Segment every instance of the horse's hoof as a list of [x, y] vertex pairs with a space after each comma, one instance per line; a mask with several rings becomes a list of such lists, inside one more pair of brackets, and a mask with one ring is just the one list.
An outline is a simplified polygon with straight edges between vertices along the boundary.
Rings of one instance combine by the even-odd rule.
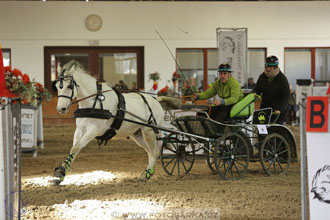
[[65, 179], [63, 178], [61, 179], [55, 179], [52, 181], [55, 186], [61, 185], [59, 184]]
[[56, 168], [55, 167], [54, 176], [60, 179], [64, 178], [66, 174], [66, 171], [64, 167], [62, 166], [60, 166]]

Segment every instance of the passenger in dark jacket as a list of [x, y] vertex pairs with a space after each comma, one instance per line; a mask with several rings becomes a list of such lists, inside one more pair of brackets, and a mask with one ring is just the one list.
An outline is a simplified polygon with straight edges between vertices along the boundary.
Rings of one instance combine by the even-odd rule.
[[265, 70], [259, 77], [255, 86], [254, 91], [258, 95], [262, 94], [261, 108], [272, 107], [273, 111], [275, 115], [273, 115], [272, 120], [273, 122], [277, 117], [279, 113], [280, 115], [278, 119], [277, 119], [276, 123], [281, 124], [285, 121], [286, 112], [288, 107], [288, 103], [290, 95], [289, 83], [286, 77], [280, 70], [278, 66], [279, 62], [277, 56], [270, 56], [266, 58]]

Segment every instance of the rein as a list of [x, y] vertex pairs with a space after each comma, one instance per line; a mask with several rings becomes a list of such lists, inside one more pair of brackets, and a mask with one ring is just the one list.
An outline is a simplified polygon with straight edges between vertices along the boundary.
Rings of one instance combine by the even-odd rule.
[[[72, 102], [72, 104], [75, 104], [79, 102], [87, 99], [95, 96], [99, 94], [97, 93], [90, 95], [86, 97], [82, 98]], [[111, 89], [107, 90], [101, 92], [103, 93], [108, 92], [113, 90]]]

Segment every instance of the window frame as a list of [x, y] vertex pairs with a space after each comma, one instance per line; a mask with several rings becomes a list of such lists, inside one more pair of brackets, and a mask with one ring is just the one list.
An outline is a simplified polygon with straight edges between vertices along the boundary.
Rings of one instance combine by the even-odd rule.
[[112, 46], [114, 47], [108, 46], [104, 47], [94, 46], [44, 46], [44, 84], [46, 88], [51, 89], [51, 55], [55, 53], [84, 53], [89, 54], [90, 58], [89, 68], [91, 75], [95, 77], [102, 82], [103, 76], [99, 70], [99, 54], [104, 53], [137, 53], [137, 85], [138, 89], [144, 88], [144, 46]]
[[[315, 80], [316, 72], [316, 58], [315, 60], [316, 49], [330, 49], [330, 47], [284, 47], [284, 62], [285, 62], [285, 60], [286, 50], [293, 49], [310, 49], [311, 51], [311, 78]], [[286, 67], [285, 63], [284, 64], [284, 73]]]
[[[208, 50], [217, 50], [217, 48], [211, 48], [207, 47], [209, 48], [176, 48], [176, 61], [178, 58], [178, 54], [179, 50], [201, 50], [203, 53], [203, 89], [206, 90], [208, 86]], [[255, 49], [259, 50], [261, 49], [265, 51], [265, 60], [267, 56], [267, 48], [265, 47], [248, 47], [248, 51], [251, 50]], [[178, 69], [178, 65], [176, 65], [176, 72]]]

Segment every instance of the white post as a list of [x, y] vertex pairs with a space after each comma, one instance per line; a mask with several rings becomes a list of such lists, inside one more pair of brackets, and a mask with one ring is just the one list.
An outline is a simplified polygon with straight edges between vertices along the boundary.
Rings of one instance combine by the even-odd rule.
[[306, 162], [306, 108], [306, 94], [302, 94], [301, 102], [299, 107], [300, 111], [300, 149], [301, 159], [300, 163], [301, 171], [301, 198], [302, 208], [301, 212], [302, 216], [302, 220], [307, 220], [307, 198], [306, 183], [307, 185], [306, 176], [306, 169], [307, 171]]
[[4, 144], [5, 134], [3, 129], [6, 125], [6, 121], [2, 119], [4, 118], [5, 120], [5, 110], [0, 110], [0, 125], [1, 123], [0, 130], [0, 173], [0, 216], [6, 216], [5, 212], [6, 206], [4, 202], [2, 201], [5, 201], [6, 194], [5, 183], [5, 171], [4, 164], [6, 160], [5, 161], [4, 150], [5, 146]]
[[20, 162], [21, 158], [21, 148], [20, 105], [6, 104], [12, 100], [7, 98], [2, 98], [2, 102], [5, 100], [6, 105], [0, 105], [1, 130], [0, 137], [1, 135], [0, 144], [0, 191], [0, 220], [13, 220], [20, 219], [20, 211], [21, 175], [21, 166]]
[[40, 143], [36, 145], [38, 145], [38, 148], [39, 146], [42, 150], [44, 148], [44, 144], [43, 131], [43, 125], [42, 110], [42, 106], [40, 103], [40, 105], [37, 111], [38, 111], [37, 114], [37, 143]]

